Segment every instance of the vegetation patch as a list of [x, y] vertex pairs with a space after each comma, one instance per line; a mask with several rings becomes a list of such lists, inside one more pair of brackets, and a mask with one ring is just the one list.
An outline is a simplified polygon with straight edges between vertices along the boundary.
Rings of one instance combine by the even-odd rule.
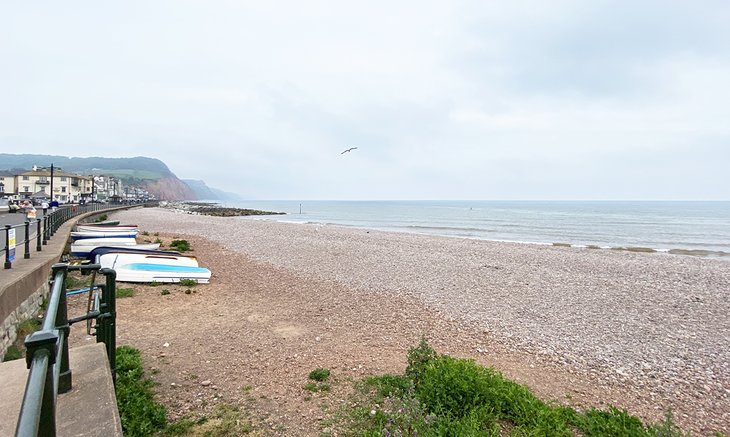
[[29, 318], [19, 323], [16, 327], [16, 340], [7, 349], [3, 357], [2, 361], [10, 361], [22, 358], [25, 356], [25, 338], [29, 335], [41, 329], [42, 325], [42, 320], [35, 318]]
[[128, 346], [117, 347], [116, 360], [117, 367], [116, 374], [116, 395], [124, 436], [148, 436], [164, 429], [166, 425], [166, 409], [154, 400], [152, 389], [154, 382], [144, 377], [140, 355], [138, 350]]
[[545, 402], [537, 398], [527, 387], [508, 380], [492, 368], [477, 365], [473, 360], [455, 358], [437, 354], [423, 338], [420, 344], [409, 351], [407, 368], [404, 375], [387, 375], [367, 378], [357, 383], [355, 392], [347, 408], [333, 418], [333, 426], [337, 434], [365, 436], [496, 436], [500, 435], [551, 436], [602, 436], [611, 435], [634, 436], [684, 436], [682, 432], [673, 422], [670, 413], [661, 424], [645, 425], [638, 418], [612, 406], [605, 410], [592, 409], [580, 412], [568, 407]]
[[568, 243], [553, 242], [552, 245], [558, 247], [571, 247], [572, 245]]
[[180, 252], [185, 252], [191, 250], [189, 244], [187, 240], [172, 240], [170, 243], [170, 248], [171, 248]]
[[106, 214], [102, 214], [98, 216], [94, 219], [94, 222], [102, 222], [107, 220], [108, 219], [108, 215]]
[[134, 296], [135, 292], [135, 288], [116, 288], [116, 290], [115, 294], [116, 298], [125, 298]]
[[330, 370], [325, 368], [317, 368], [310, 372], [308, 376], [311, 381], [306, 384], [303, 388], [308, 391], [313, 393], [320, 392], [329, 392], [331, 388], [330, 384], [326, 383], [330, 376]]
[[180, 278], [179, 284], [182, 286], [186, 286], [190, 287], [198, 285], [198, 281], [194, 279], [182, 278], [181, 280]]
[[24, 355], [24, 353], [17, 344], [11, 344], [7, 349], [3, 359], [4, 362], [16, 360], [22, 358]]
[[330, 370], [325, 368], [317, 368], [309, 373], [308, 377], [312, 380], [322, 382], [328, 379], [330, 375]]

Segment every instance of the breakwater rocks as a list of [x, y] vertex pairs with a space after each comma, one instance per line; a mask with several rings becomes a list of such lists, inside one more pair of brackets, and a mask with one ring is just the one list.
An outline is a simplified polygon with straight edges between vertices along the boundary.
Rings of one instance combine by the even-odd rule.
[[247, 216], [256, 215], [281, 215], [286, 213], [280, 212], [276, 212], [239, 208], [223, 207], [216, 203], [194, 202], [161, 202], [159, 206], [171, 209], [184, 213], [196, 215], [205, 215], [221, 217]]

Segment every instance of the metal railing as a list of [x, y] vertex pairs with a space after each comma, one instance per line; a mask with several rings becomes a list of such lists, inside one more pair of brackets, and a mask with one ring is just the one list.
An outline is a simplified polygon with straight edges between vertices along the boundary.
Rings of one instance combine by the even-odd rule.
[[[96, 320], [96, 341], [105, 343], [113, 378], [115, 378], [116, 362], [115, 354], [116, 348], [115, 270], [103, 268], [96, 264], [77, 266], [70, 266], [66, 264], [55, 264], [52, 268], [52, 287], [42, 329], [27, 336], [25, 340], [26, 354], [26, 362], [29, 373], [15, 433], [16, 436], [56, 436], [56, 399], [58, 394], [68, 392], [72, 387], [72, 371], [69, 366], [68, 337], [71, 325], [77, 322], [92, 319]], [[76, 270], [87, 272], [99, 272], [106, 278], [103, 284], [91, 284], [90, 291], [98, 289], [102, 292], [94, 294], [94, 307], [83, 316], [69, 319], [67, 314], [66, 283], [67, 272]]]
[[[31, 245], [33, 240], [35, 240], [35, 251], [38, 252], [42, 251], [42, 246], [46, 244], [62, 224], [73, 217], [91, 212], [118, 208], [122, 205], [112, 205], [106, 204], [92, 203], [85, 205], [77, 205], [63, 206], [54, 211], [49, 212], [41, 218], [33, 219], [26, 219], [24, 223], [4, 226], [5, 234], [4, 246], [0, 250], [0, 254], [4, 253], [4, 269], [8, 269], [12, 268], [12, 262], [14, 258], [18, 258], [19, 247], [23, 247], [23, 259], [29, 259], [31, 256]], [[21, 242], [17, 238], [18, 229], [24, 229], [24, 238]], [[13, 230], [16, 230], [15, 244], [11, 244], [11, 235]]]

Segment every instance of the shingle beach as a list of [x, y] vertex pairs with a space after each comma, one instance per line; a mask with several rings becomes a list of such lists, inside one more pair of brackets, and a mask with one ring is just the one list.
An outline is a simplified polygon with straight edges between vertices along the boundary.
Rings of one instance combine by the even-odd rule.
[[[292, 358], [298, 347], [312, 351], [329, 366], [361, 374], [351, 367], [357, 358], [369, 363], [366, 372], [403, 371], [407, 349], [424, 333], [438, 352], [474, 358], [533, 388], [538, 395], [558, 402], [601, 407], [601, 401], [618, 405], [643, 418], [658, 421], [669, 407], [682, 428], [700, 435], [730, 431], [730, 261], [665, 254], [533, 245], [417, 235], [313, 224], [302, 225], [238, 217], [226, 218], [192, 215], [161, 208], [141, 208], [113, 214], [124, 223], [138, 223], [140, 230], [192, 238], [196, 241], [195, 255], [214, 272], [209, 286], [198, 286], [207, 303], [228, 297], [223, 289], [237, 286], [236, 275], [252, 278], [265, 270], [270, 299], [252, 292], [251, 299], [262, 299], [260, 308], [288, 306], [287, 317], [313, 321], [309, 328], [304, 322], [297, 342], [283, 334], [269, 346]], [[145, 314], [122, 314], [127, 304], [120, 299], [120, 345], [126, 341], [152, 355], [155, 339], [137, 332]], [[318, 435], [317, 420], [298, 406], [268, 394], [284, 421], [290, 420], [290, 428], [312, 426], [286, 435]], [[256, 319], [252, 314], [240, 313], [245, 320], [236, 325], [245, 339], [232, 350], [239, 354], [267, 353], [266, 339], [257, 345]], [[379, 349], [383, 364], [375, 367], [369, 357], [356, 357]], [[348, 329], [368, 337], [364, 340], [347, 337]], [[165, 323], [144, 325], [146, 330], [165, 329]], [[309, 312], [323, 313], [321, 325]], [[224, 306], [235, 307], [237, 302], [228, 300]], [[247, 299], [246, 290], [240, 290], [240, 299]], [[289, 389], [280, 388], [282, 399]]]

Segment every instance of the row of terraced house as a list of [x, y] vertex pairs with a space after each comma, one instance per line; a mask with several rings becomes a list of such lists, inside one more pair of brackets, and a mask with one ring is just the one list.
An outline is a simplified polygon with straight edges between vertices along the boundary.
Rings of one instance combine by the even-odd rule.
[[129, 187], [123, 187], [122, 182], [119, 178], [101, 175], [92, 175], [86, 176], [68, 172], [58, 168], [51, 169], [34, 166], [32, 170], [23, 172], [5, 171], [0, 170], [0, 199], [17, 201], [25, 199], [29, 199], [36, 202], [56, 200], [60, 203], [83, 203], [92, 201], [115, 202], [146, 200], [151, 198], [146, 191], [138, 189], [129, 190]]

